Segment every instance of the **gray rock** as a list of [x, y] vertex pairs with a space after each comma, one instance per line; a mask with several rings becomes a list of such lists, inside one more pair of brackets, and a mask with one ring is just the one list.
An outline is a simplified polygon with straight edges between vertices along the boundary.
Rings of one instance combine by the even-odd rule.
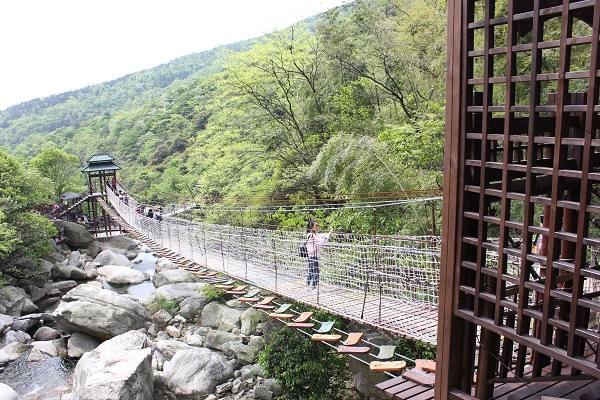
[[125, 255], [129, 260], [133, 260], [137, 257], [138, 253], [136, 251], [132, 250], [128, 250], [125, 254]]
[[23, 289], [11, 286], [6, 286], [1, 288], [0, 289], [0, 313], [14, 317], [18, 317], [22, 314], [26, 314], [39, 311], [38, 309], [28, 297], [26, 293]]
[[97, 239], [101, 245], [104, 249], [119, 250], [123, 252], [122, 255], [128, 250], [135, 250], [138, 246], [139, 242], [124, 235], [113, 235], [115, 236], [102, 237]]
[[31, 339], [30, 335], [22, 331], [8, 330], [2, 337], [0, 343], [1, 343], [0, 347], [16, 342], [25, 344], [29, 342]]
[[40, 287], [42, 286], [50, 279], [52, 270], [54, 268], [54, 264], [44, 259], [32, 260], [23, 261], [18, 263], [18, 269], [26, 273], [16, 275], [16, 285], [22, 287], [29, 285]]
[[156, 348], [166, 360], [170, 360], [178, 351], [191, 349], [190, 346], [182, 342], [175, 340], [157, 340], [156, 343]]
[[15, 360], [21, 356], [21, 355], [31, 348], [29, 345], [17, 342], [13, 342], [3, 347], [0, 351], [0, 365], [2, 365]]
[[29, 332], [33, 330], [37, 325], [47, 322], [54, 322], [54, 318], [51, 314], [47, 313], [35, 313], [33, 314], [27, 314], [20, 317], [15, 318], [13, 323], [11, 327], [12, 330], [17, 330], [25, 332]]
[[9, 330], [13, 323], [13, 319], [12, 317], [8, 315], [0, 314], [0, 334], [4, 333], [5, 331]]
[[239, 326], [242, 312], [239, 310], [230, 308], [216, 301], [210, 303], [203, 308], [201, 315], [201, 325], [225, 331], [230, 331]]
[[172, 360], [165, 363], [163, 369], [163, 374], [167, 385], [170, 391], [176, 396], [180, 396], [187, 399], [200, 399], [213, 393], [218, 385], [223, 383], [233, 376], [235, 363], [230, 361], [222, 354], [203, 348], [191, 348], [193, 349], [179, 351], [173, 356]]
[[202, 291], [202, 288], [209, 284], [205, 283], [180, 283], [176, 284], [165, 285], [160, 287], [155, 291], [155, 296], [163, 296], [168, 299], [174, 299], [180, 301], [180, 302], [188, 298], [194, 298], [207, 303], [206, 297]]
[[64, 228], [64, 231], [66, 239], [65, 242], [70, 246], [77, 248], [83, 248], [85, 247], [94, 241], [94, 237], [90, 233], [85, 226], [71, 222], [58, 220], [55, 220], [54, 223], [57, 228], [60, 229]]
[[193, 283], [202, 281], [200, 278], [191, 272], [180, 269], [169, 269], [157, 273], [153, 276], [152, 281], [156, 287], [160, 287], [166, 285], [181, 283]]
[[216, 387], [215, 392], [217, 394], [222, 394], [231, 390], [232, 386], [232, 382], [226, 382]]
[[49, 357], [49, 355], [39, 350], [39, 348], [34, 347], [30, 352], [27, 359], [28, 362], [36, 362], [41, 361]]
[[279, 396], [283, 394], [283, 389], [279, 383], [275, 380], [275, 379], [271, 378], [269, 379], [265, 379], [264, 383], [263, 383], [266, 388], [271, 392], [272, 392], [275, 397]]
[[85, 257], [78, 251], [72, 251], [67, 257], [67, 266], [79, 268], [83, 268], [85, 261]]
[[74, 332], [79, 331], [100, 339], [107, 339], [124, 333], [128, 331], [143, 328], [149, 319], [147, 312], [141, 304], [130, 296], [117, 294], [117, 293], [90, 285], [80, 285], [67, 293], [53, 314], [56, 318], [59, 327], [68, 332]]
[[33, 339], [39, 341], [46, 341], [56, 339], [61, 337], [61, 332], [55, 329], [48, 327], [43, 326], [38, 329], [33, 336]]
[[184, 342], [191, 346], [201, 347], [204, 343], [204, 337], [198, 334], [189, 331], [185, 333], [184, 338]]
[[180, 307], [179, 314], [185, 318], [189, 320], [193, 320], [195, 318], [199, 315], [206, 304], [204, 300], [193, 298], [187, 298], [182, 301]]
[[261, 366], [257, 364], [253, 364], [251, 365], [247, 365], [242, 367], [240, 371], [241, 371], [240, 379], [244, 381], [249, 380], [247, 379], [253, 380], [258, 377], [264, 377], [265, 373]]
[[253, 393], [254, 399], [267, 400], [271, 400], [273, 396], [273, 393], [267, 389], [267, 387], [260, 385], [259, 385], [254, 388]]
[[205, 337], [204, 346], [210, 348], [221, 351], [223, 351], [230, 348], [225, 346], [226, 344], [238, 342], [241, 344], [243, 339], [238, 335], [222, 331], [216, 330], [210, 330]]
[[172, 318], [171, 314], [165, 310], [161, 309], [154, 314], [152, 316], [152, 320], [159, 328], [163, 329], [168, 325]]
[[131, 262], [124, 255], [116, 253], [111, 250], [104, 250], [95, 257], [94, 261], [102, 266], [110, 265], [125, 266], [130, 266]]
[[35, 341], [31, 343], [31, 345], [39, 350], [43, 353], [47, 354], [51, 356], [58, 356], [58, 350], [55, 344], [52, 340], [47, 340], [49, 341]]
[[50, 282], [45, 285], [41, 288], [36, 286], [30, 285], [26, 289], [29, 294], [31, 299], [34, 303], [37, 302], [46, 296], [53, 296], [65, 293], [69, 290], [77, 286], [77, 282], [73, 280], [63, 280], [65, 281], [54, 282]]
[[101, 244], [97, 241], [92, 241], [94, 242], [89, 243], [86, 248], [88, 253], [90, 256], [95, 258], [102, 250]]
[[153, 400], [154, 385], [151, 349], [147, 347], [148, 337], [140, 331], [131, 331], [103, 343], [94, 350], [84, 354], [77, 364], [73, 376], [73, 398], [80, 400]]
[[257, 358], [260, 351], [264, 348], [265, 344], [263, 337], [253, 336], [247, 345], [240, 342], [231, 342], [225, 343], [221, 346], [221, 350], [226, 354], [234, 357], [244, 364], [250, 364], [256, 361]]
[[68, 340], [67, 346], [68, 352], [68, 356], [71, 358], [79, 358], [84, 354], [88, 352], [93, 350], [98, 347], [100, 343], [94, 338], [79, 332], [74, 332]]
[[110, 283], [116, 285], [124, 285], [140, 283], [148, 279], [148, 276], [142, 272], [131, 268], [126, 266], [114, 265], [107, 265], [97, 269], [99, 275], [103, 277]]
[[240, 378], [236, 378], [232, 383], [231, 389], [231, 393], [236, 394], [241, 391], [245, 389], [244, 383]]
[[160, 258], [157, 260], [156, 267], [156, 272], [159, 273], [163, 271], [170, 270], [176, 270], [179, 268], [176, 264], [165, 258]]
[[266, 315], [262, 312], [254, 308], [248, 308], [242, 313], [240, 318], [241, 322], [241, 333], [248, 336], [254, 334], [259, 323], [263, 322], [266, 318]]
[[0, 382], [0, 399], [5, 400], [18, 400], [19, 398], [18, 394], [9, 386], [5, 384]]
[[72, 279], [79, 280], [94, 279], [96, 274], [88, 272], [80, 268], [66, 265], [65, 263], [61, 263], [56, 265], [52, 272], [53, 279]]
[[181, 337], [181, 333], [179, 329], [173, 326], [167, 326], [166, 329], [167, 334], [172, 337], [177, 338]]

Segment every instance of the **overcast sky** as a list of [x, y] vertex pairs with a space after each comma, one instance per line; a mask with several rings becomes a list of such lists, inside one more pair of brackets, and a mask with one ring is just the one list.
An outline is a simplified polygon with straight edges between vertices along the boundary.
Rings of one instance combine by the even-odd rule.
[[180, 56], [209, 49], [219, 45], [253, 37], [285, 27], [297, 21], [346, 2], [342, 0], [0, 0], [0, 109], [34, 98], [62, 92], [113, 79], [129, 73], [159, 65]]

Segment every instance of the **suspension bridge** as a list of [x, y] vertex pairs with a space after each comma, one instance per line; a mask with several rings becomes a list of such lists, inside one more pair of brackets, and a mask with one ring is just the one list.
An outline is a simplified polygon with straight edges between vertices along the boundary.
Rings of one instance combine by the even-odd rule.
[[299, 255], [298, 249], [306, 241], [305, 232], [273, 230], [203, 223], [175, 217], [176, 211], [159, 221], [136, 212], [138, 202], [130, 197], [126, 203], [111, 190], [107, 190], [107, 200], [118, 216], [139, 233], [166, 248], [194, 262], [277, 294], [392, 333], [431, 344], [436, 344], [440, 241], [436, 236], [413, 237], [376, 235], [334, 234], [320, 255], [320, 283], [313, 290], [306, 285], [307, 261]]

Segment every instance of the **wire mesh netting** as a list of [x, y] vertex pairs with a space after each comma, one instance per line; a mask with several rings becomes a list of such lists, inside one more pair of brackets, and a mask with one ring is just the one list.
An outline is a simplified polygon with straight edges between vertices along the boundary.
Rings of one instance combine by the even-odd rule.
[[132, 200], [126, 204], [109, 189], [107, 198], [123, 219], [138, 231], [166, 248], [170, 249], [193, 261], [278, 294], [327, 310], [334, 313], [435, 345], [436, 339], [440, 246], [440, 237], [429, 236], [415, 237], [364, 235], [358, 234], [335, 234], [318, 251], [318, 285], [314, 289], [307, 285], [309, 266], [308, 259], [300, 255], [300, 247], [306, 243], [307, 236], [305, 232], [259, 229], [246, 227], [210, 224], [169, 217], [159, 221], [137, 213]]

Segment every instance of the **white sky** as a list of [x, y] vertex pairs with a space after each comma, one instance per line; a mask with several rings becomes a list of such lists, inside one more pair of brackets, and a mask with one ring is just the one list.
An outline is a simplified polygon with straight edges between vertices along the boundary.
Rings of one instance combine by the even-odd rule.
[[123, 75], [161, 64], [180, 56], [209, 49], [216, 46], [258, 36], [287, 26], [297, 21], [346, 2], [342, 0], [0, 0], [0, 109], [34, 98], [58, 93], [117, 78]]

